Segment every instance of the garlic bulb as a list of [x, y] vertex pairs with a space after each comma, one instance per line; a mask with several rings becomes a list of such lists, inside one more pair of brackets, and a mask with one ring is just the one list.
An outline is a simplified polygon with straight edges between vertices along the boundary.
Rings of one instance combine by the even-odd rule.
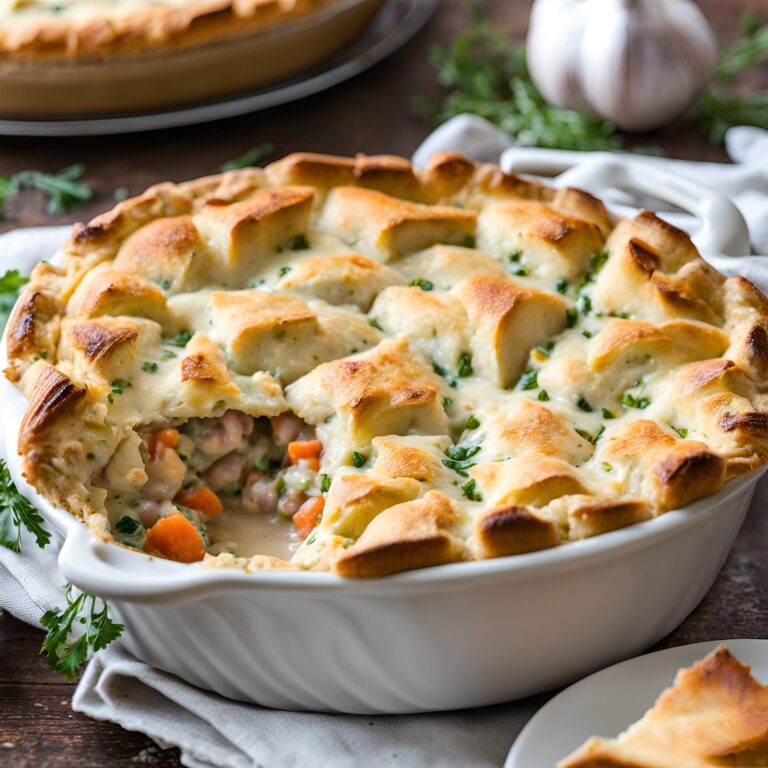
[[711, 77], [717, 62], [717, 42], [711, 27], [701, 11], [691, 0], [534, 0], [527, 41], [527, 61], [531, 76], [544, 97], [558, 106], [593, 113], [609, 119], [625, 130], [643, 130], [658, 127], [675, 117], [692, 103]]

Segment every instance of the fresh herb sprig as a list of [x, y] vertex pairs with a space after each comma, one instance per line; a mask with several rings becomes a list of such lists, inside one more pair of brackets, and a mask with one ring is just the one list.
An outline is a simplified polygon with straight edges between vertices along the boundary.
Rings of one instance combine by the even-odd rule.
[[622, 141], [615, 133], [615, 126], [609, 121], [553, 106], [547, 103], [533, 84], [526, 66], [524, 46], [511, 44], [500, 31], [492, 25], [479, 5], [472, 3], [469, 7], [469, 23], [466, 30], [450, 47], [435, 46], [431, 49], [430, 60], [438, 75], [438, 81], [449, 90], [439, 104], [417, 103], [417, 110], [430, 116], [436, 125], [462, 113], [474, 113], [493, 122], [522, 145], [581, 150], [604, 150], [620, 148]]
[[[73, 598], [73, 586], [68, 583], [65, 594], [67, 606], [63, 611], [49, 610], [41, 617], [40, 622], [47, 630], [42, 649], [46, 654], [49, 665], [56, 671], [72, 680], [86, 659], [90, 648], [95, 652], [104, 648], [123, 633], [124, 627], [110, 619], [107, 603], [88, 593], [81, 593]], [[0, 459], [0, 544], [17, 553], [21, 552], [22, 528], [26, 528], [34, 537], [37, 545], [43, 549], [51, 541], [51, 534], [43, 527], [44, 520], [27, 498], [18, 491], [12, 479], [5, 460]], [[73, 640], [73, 627], [83, 625], [83, 633]]]
[[[520, 145], [579, 150], [613, 150], [623, 148], [624, 140], [611, 121], [554, 106], [546, 102], [532, 81], [525, 62], [525, 45], [510, 43], [501, 31], [494, 27], [478, 3], [468, 5], [469, 22], [465, 30], [450, 47], [434, 46], [429, 57], [440, 82], [448, 91], [436, 105], [417, 99], [416, 109], [438, 125], [461, 113], [474, 113], [497, 125]], [[747, 69], [768, 61], [768, 25], [764, 25], [753, 15], [745, 13], [740, 26], [740, 38], [723, 53], [712, 81], [683, 118], [703, 131], [712, 143], [721, 143], [728, 128], [737, 125], [750, 125], [768, 128], [768, 92], [742, 93], [733, 87], [733, 79]], [[636, 146], [635, 151], [650, 151]]]
[[60, 214], [91, 199], [93, 195], [91, 187], [87, 183], [80, 180], [86, 170], [84, 164], [73, 164], [55, 173], [48, 173], [36, 170], [24, 170], [13, 175], [0, 177], [0, 211], [1, 213], [7, 200], [17, 195], [24, 189], [35, 189], [40, 191], [48, 198], [47, 212], [52, 215]]
[[252, 148], [241, 155], [231, 160], [224, 163], [220, 166], [220, 171], [224, 172], [226, 171], [239, 169], [256, 165], [262, 159], [273, 152], [274, 148], [273, 144], [267, 142]]
[[51, 541], [51, 534], [43, 527], [44, 520], [28, 499], [17, 490], [5, 461], [0, 458], [0, 544], [17, 553], [21, 552], [21, 539], [23, 527], [33, 535], [38, 546], [43, 548]]
[[[91, 594], [83, 592], [74, 597], [72, 584], [69, 584], [65, 592], [67, 607], [61, 611], [49, 610], [40, 619], [42, 625], [48, 630], [43, 641], [42, 649], [45, 653], [49, 664], [55, 671], [73, 680], [88, 656], [89, 649], [99, 651], [121, 636], [125, 629], [123, 625], [115, 622], [109, 616], [108, 605]], [[82, 635], [73, 640], [73, 626], [83, 625]]]
[[28, 278], [21, 275], [17, 269], [9, 269], [0, 278], [0, 333], [2, 333], [10, 313], [17, 299], [20, 288], [28, 282]]

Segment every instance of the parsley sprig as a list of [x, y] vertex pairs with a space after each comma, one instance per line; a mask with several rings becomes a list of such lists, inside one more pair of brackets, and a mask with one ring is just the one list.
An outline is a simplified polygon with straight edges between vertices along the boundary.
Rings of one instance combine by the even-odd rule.
[[[87, 658], [89, 649], [95, 652], [101, 650], [123, 634], [124, 626], [111, 620], [107, 604], [88, 593], [73, 594], [73, 587], [70, 583], [65, 592], [67, 607], [61, 611], [53, 609], [46, 612], [41, 618], [41, 624], [48, 630], [43, 641], [42, 649], [46, 654], [49, 666], [72, 681]], [[83, 633], [73, 640], [73, 627], [79, 624], [83, 626]]]
[[50, 542], [51, 534], [43, 527], [44, 521], [42, 517], [26, 497], [18, 491], [10, 475], [6, 462], [0, 458], [0, 544], [18, 553], [21, 551], [21, 536], [23, 527], [33, 535], [38, 546], [43, 548]]
[[13, 175], [0, 177], [0, 212], [2, 212], [5, 202], [16, 195], [24, 189], [35, 189], [41, 191], [48, 199], [47, 212], [52, 215], [60, 214], [91, 199], [93, 195], [91, 188], [87, 183], [80, 181], [85, 171], [85, 166], [81, 164], [73, 164], [55, 173], [48, 173], [36, 170], [24, 170]]
[[11, 310], [17, 299], [20, 288], [28, 282], [28, 278], [22, 276], [17, 269], [9, 269], [0, 278], [0, 332], [1, 334], [6, 323]]
[[[73, 598], [73, 587], [68, 583], [65, 594], [67, 606], [63, 611], [49, 610], [39, 620], [48, 631], [43, 642], [43, 650], [51, 667], [71, 680], [88, 657], [89, 648], [95, 652], [102, 649], [122, 634], [125, 627], [110, 620], [107, 604], [88, 593], [82, 593]], [[22, 528], [26, 528], [34, 537], [37, 545], [43, 549], [51, 541], [51, 534], [43, 527], [44, 520], [27, 498], [18, 491], [12, 479], [5, 460], [0, 459], [0, 544], [17, 553], [21, 552], [21, 542]], [[82, 634], [72, 640], [73, 628], [76, 624], [84, 627]]]

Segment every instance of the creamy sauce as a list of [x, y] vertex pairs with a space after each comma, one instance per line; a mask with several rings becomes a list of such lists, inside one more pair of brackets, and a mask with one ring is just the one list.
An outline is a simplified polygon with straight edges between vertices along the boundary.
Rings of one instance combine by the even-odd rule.
[[249, 512], [238, 506], [226, 508], [223, 513], [205, 524], [212, 543], [208, 551], [217, 555], [227, 548], [240, 557], [247, 557], [258, 554], [278, 557], [289, 560], [302, 542], [292, 522], [274, 515], [269, 515], [258, 512]]

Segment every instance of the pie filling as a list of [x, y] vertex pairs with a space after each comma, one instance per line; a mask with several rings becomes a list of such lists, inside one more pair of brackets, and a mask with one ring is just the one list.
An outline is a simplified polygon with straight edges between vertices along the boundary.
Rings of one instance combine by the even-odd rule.
[[[185, 423], [151, 431], [139, 427], [137, 447], [143, 466], [114, 466], [122, 460], [116, 457], [97, 483], [106, 489], [110, 528], [115, 539], [126, 545], [182, 562], [200, 561], [206, 553], [232, 552], [242, 557], [258, 553], [288, 559], [319, 521], [323, 506], [319, 460], [323, 445], [315, 436], [315, 429], [290, 412], [273, 418], [254, 418], [233, 409], [216, 418], [192, 418]], [[126, 483], [117, 480], [132, 475], [137, 479], [134, 489], [125, 490]]]

